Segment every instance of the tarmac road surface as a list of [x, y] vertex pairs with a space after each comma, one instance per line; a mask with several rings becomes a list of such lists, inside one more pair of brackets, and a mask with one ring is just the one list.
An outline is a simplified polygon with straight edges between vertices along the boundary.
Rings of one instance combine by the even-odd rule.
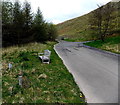
[[104, 53], [94, 50], [82, 47], [79, 46], [80, 43], [69, 42], [61, 41], [57, 45], [53, 46], [57, 53], [61, 58], [68, 69], [72, 74], [76, 82], [81, 90], [84, 94], [88, 103], [118, 103], [118, 56], [116, 56]]

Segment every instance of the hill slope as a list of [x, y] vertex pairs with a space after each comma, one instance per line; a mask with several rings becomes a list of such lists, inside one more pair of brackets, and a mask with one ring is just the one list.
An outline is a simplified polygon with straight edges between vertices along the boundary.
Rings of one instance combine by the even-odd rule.
[[[88, 40], [92, 40], [92, 36], [88, 33], [90, 33], [89, 26], [89, 17], [92, 15], [93, 11], [89, 13], [79, 17], [69, 20], [59, 24], [57, 24], [57, 28], [58, 30], [59, 36], [63, 36], [69, 38], [73, 40], [77, 40], [81, 41]], [[111, 5], [112, 3], [115, 8], [116, 8], [112, 14], [114, 17], [111, 24], [114, 26], [113, 30], [110, 31], [115, 31], [117, 30], [115, 30], [118, 24], [117, 23], [120, 18], [120, 16], [118, 16], [118, 10], [120, 11], [119, 5], [120, 7], [120, 2], [111, 2]], [[107, 3], [106, 5], [108, 5]], [[96, 11], [95, 9], [94, 11]], [[113, 32], [115, 33], [117, 32]]]

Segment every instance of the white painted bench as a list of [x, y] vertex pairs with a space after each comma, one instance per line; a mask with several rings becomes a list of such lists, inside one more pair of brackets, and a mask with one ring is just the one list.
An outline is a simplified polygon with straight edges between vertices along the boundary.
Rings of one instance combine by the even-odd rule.
[[51, 51], [47, 50], [44, 50], [44, 53], [38, 53], [38, 57], [42, 60], [42, 63], [48, 63], [49, 64], [50, 63], [50, 59]]

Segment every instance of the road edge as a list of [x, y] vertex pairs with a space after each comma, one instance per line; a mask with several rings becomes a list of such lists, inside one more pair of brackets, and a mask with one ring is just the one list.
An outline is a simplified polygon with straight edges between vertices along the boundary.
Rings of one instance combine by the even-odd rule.
[[115, 53], [108, 51], [97, 48], [85, 45], [83, 41], [82, 46], [80, 43], [79, 47], [82, 47], [91, 49], [102, 53], [111, 55], [115, 56], [120, 57], [120, 54]]
[[65, 62], [58, 52], [56, 48], [57, 44], [60, 44], [58, 43], [54, 45], [54, 48], [53, 48], [56, 53], [60, 58], [63, 62], [63, 63], [68, 70], [68, 72], [69, 72], [71, 73], [75, 82], [79, 88], [80, 89], [80, 93], [85, 97], [84, 101], [85, 99], [85, 103], [87, 103], [87, 99], [84, 94], [82, 90], [79, 86], [76, 80], [75, 79], [74, 74], [73, 76], [72, 72], [70, 72], [70, 70], [70, 69]]

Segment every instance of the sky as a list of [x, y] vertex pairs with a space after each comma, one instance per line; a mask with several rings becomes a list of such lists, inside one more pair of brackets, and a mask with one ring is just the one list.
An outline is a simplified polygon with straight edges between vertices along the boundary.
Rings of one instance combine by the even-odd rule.
[[[107, 3], [112, 0], [26, 0], [31, 4], [32, 10], [35, 14], [39, 6], [44, 18], [47, 22], [51, 22], [55, 24], [57, 24], [65, 21], [70, 19], [78, 17], [90, 12], [91, 11], [97, 8], [97, 4], [102, 5], [106, 4]], [[24, 0], [19, 0], [20, 2], [24, 2]]]

